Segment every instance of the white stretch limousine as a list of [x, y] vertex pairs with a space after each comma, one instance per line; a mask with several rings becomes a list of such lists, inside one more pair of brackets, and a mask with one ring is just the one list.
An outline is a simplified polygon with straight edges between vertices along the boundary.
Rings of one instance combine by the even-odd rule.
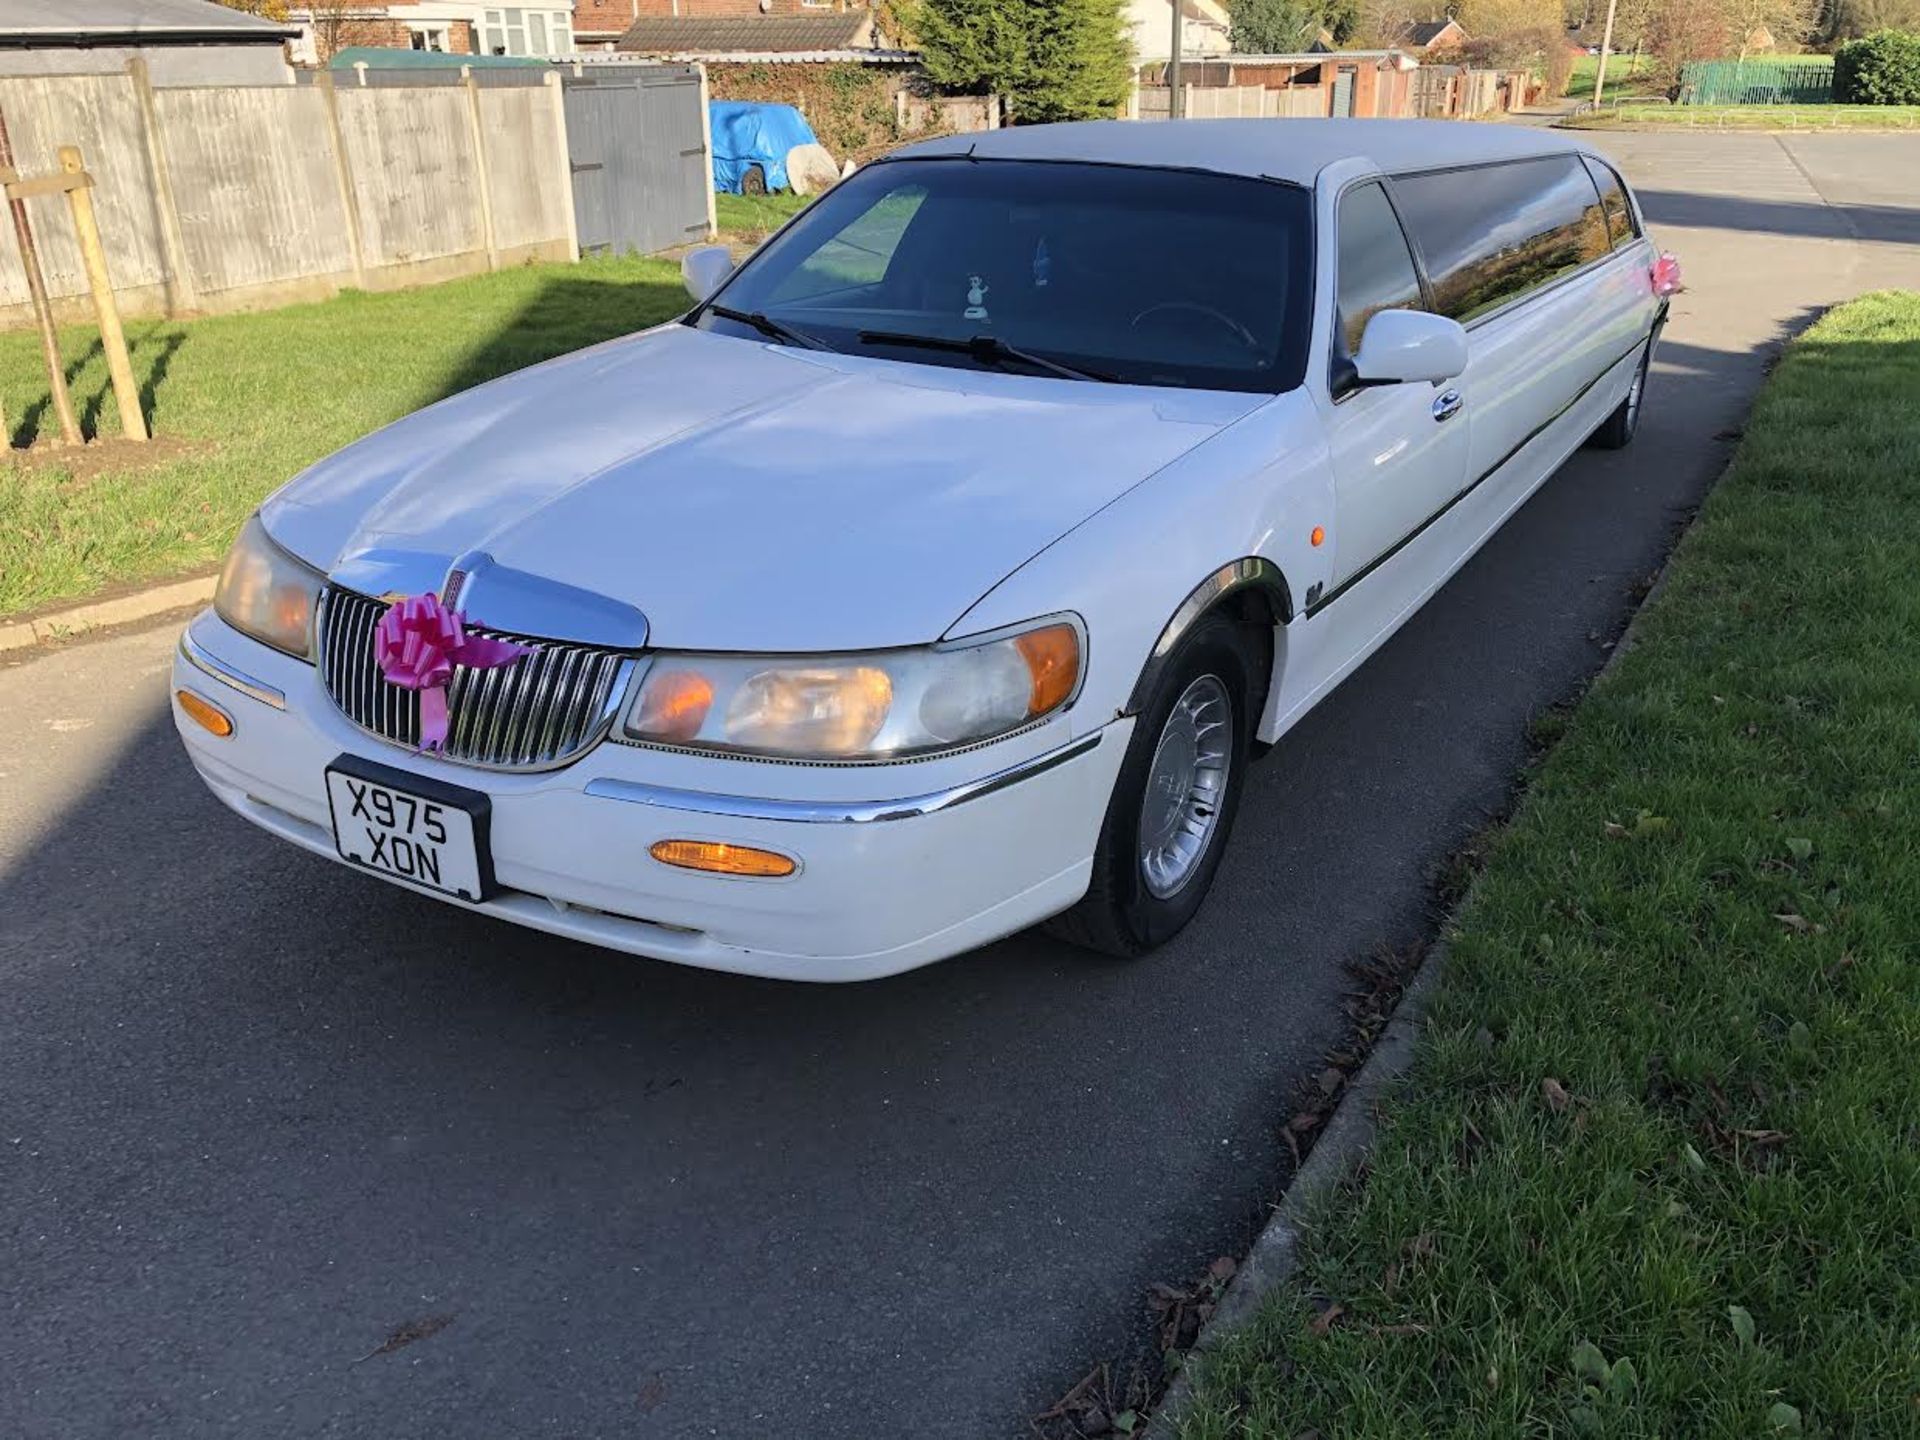
[[1251, 761], [1368, 656], [1583, 442], [1631, 439], [1672, 276], [1617, 171], [1559, 134], [1451, 122], [1197, 121], [1023, 128], [912, 145], [849, 177], [733, 271], [724, 250], [695, 251], [683, 265], [696, 306], [680, 320], [460, 393], [351, 446], [288, 483], [243, 528], [209, 609], [183, 634], [173, 675], [176, 721], [195, 765], [220, 800], [279, 837], [490, 915], [644, 956], [775, 977], [845, 981], [907, 970], [1044, 920], [1089, 949], [1138, 956], [1178, 933], [1206, 897]]

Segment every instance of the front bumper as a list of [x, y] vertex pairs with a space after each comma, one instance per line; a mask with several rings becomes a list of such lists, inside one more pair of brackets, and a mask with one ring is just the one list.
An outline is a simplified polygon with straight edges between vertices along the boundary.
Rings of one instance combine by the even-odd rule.
[[[452, 764], [387, 744], [351, 725], [326, 695], [315, 669], [232, 631], [209, 610], [190, 625], [174, 662], [173, 689], [194, 691], [233, 717], [233, 734], [219, 739], [174, 708], [177, 728], [198, 771], [217, 797], [254, 824], [335, 860], [324, 768], [344, 752], [486, 794], [492, 802], [491, 851], [499, 892], [478, 906], [427, 890], [432, 898], [608, 948], [708, 968], [789, 979], [849, 981], [897, 973], [977, 947], [1065, 909], [1085, 893], [1098, 832], [1133, 722], [1125, 718], [1075, 736], [1068, 716], [968, 754], [894, 766], [794, 766], [680, 755], [605, 742], [564, 770], [507, 774]], [[781, 879], [732, 877], [675, 869], [652, 860], [648, 847], [662, 839], [712, 840], [779, 851], [800, 860], [798, 873]]]

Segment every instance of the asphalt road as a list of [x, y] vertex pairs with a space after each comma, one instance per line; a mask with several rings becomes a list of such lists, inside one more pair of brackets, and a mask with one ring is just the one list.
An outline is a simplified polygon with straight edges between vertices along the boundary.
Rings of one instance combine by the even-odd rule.
[[[1818, 306], [1884, 283], [1920, 284], [1920, 137], [1608, 136], [1686, 272], [1638, 443], [1620, 455], [1579, 455], [1438, 598], [1255, 772], [1211, 906], [1180, 941], [1145, 964], [1112, 967], [1028, 935], [922, 973], [852, 989], [781, 986], [635, 961], [491, 924], [351, 874], [257, 835], [204, 794], [178, 749], [163, 707], [170, 628], [59, 650], [0, 674], [0, 1435], [1008, 1436], [1096, 1361], [1137, 1351], [1151, 1281], [1188, 1279], [1245, 1241], [1284, 1178], [1287, 1099], [1340, 1034], [1344, 963], [1430, 934], [1433, 869], [1510, 799], [1532, 716], [1577, 692], [1721, 464], [1774, 341]], [[436, 1333], [375, 1354], [404, 1326]]]

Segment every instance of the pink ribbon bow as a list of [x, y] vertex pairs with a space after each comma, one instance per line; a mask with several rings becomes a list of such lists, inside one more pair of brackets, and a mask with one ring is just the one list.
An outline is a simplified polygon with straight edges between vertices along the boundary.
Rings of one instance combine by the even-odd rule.
[[1668, 296], [1682, 289], [1681, 269], [1678, 258], [1669, 252], [1661, 252], [1653, 263], [1651, 275], [1654, 294], [1661, 296]]
[[430, 592], [395, 601], [381, 616], [373, 636], [375, 659], [386, 679], [394, 685], [420, 693], [420, 750], [439, 751], [446, 740], [449, 722], [446, 689], [456, 665], [477, 669], [501, 668], [532, 652], [526, 647], [507, 641], [466, 634], [460, 610], [446, 607], [437, 595]]

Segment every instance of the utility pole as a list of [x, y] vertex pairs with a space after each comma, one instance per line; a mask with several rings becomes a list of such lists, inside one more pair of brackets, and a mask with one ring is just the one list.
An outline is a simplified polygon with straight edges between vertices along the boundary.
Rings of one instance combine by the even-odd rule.
[[1183, 113], [1181, 78], [1182, 20], [1183, 0], [1170, 0], [1171, 20], [1171, 53], [1167, 74], [1170, 89], [1169, 98], [1169, 119], [1180, 119]]
[[1608, 5], [1601, 46], [1597, 64], [1593, 97], [1593, 104], [1597, 108], [1601, 102], [1604, 81], [1616, 16], [1617, 0], [1608, 0]]

